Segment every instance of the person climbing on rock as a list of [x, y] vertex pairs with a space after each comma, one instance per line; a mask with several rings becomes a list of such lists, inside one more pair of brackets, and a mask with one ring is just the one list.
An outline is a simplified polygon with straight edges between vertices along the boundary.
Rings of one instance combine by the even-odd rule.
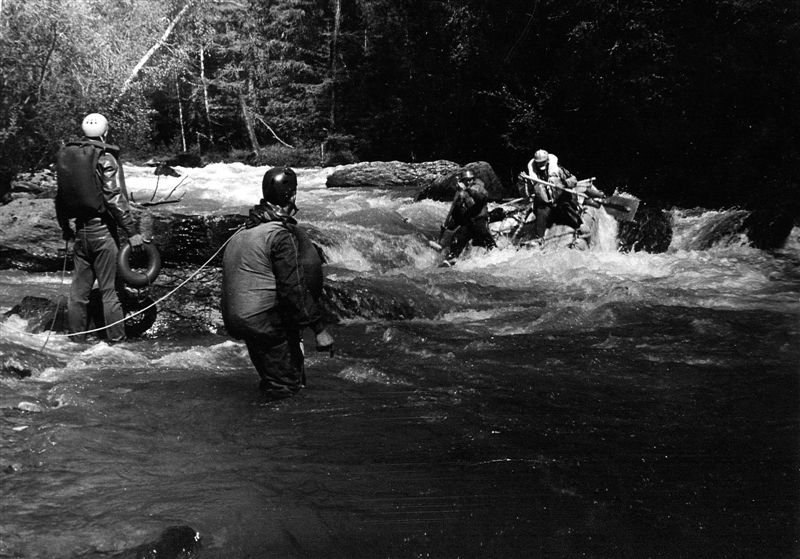
[[472, 170], [467, 169], [461, 173], [458, 182], [458, 188], [447, 217], [441, 229], [439, 244], [442, 248], [446, 261], [451, 262], [460, 255], [470, 242], [475, 246], [491, 249], [497, 246], [489, 229], [488, 192], [482, 180], [478, 178]]

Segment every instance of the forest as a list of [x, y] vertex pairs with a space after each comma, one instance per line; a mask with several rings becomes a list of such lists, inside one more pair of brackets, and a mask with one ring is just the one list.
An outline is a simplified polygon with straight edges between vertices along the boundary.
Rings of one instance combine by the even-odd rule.
[[128, 160], [180, 153], [196, 154], [205, 162], [237, 160], [260, 164], [333, 165], [358, 161], [488, 161], [509, 184], [538, 147], [556, 153], [563, 164], [578, 177], [596, 176], [600, 187], [609, 192], [618, 187], [663, 205], [722, 207], [799, 207], [800, 116], [800, 3], [795, 0], [236, 0], [0, 0], [0, 194], [16, 173], [49, 166], [60, 143], [77, 135], [83, 115], [100, 111], [112, 122], [112, 141], [121, 145]]

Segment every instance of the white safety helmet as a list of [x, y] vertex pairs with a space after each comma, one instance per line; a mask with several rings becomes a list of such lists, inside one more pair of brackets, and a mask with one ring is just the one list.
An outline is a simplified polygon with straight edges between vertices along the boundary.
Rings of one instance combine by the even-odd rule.
[[93, 113], [88, 115], [83, 119], [82, 126], [83, 133], [90, 138], [101, 138], [108, 130], [108, 120], [101, 114], [97, 113]]
[[543, 149], [538, 149], [534, 154], [533, 160], [537, 166], [544, 166], [548, 161], [549, 157], [549, 153]]

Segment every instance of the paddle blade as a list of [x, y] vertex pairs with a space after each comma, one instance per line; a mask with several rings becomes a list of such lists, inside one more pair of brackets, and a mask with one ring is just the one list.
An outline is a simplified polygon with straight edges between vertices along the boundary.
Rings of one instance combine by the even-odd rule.
[[613, 195], [599, 202], [605, 209], [608, 214], [620, 221], [633, 221], [640, 202], [639, 198]]

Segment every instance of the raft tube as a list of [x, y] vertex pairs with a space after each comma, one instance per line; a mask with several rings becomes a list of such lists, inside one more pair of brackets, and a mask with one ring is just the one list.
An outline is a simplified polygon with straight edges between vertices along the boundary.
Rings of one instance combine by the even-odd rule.
[[151, 243], [143, 243], [142, 247], [147, 260], [147, 271], [143, 273], [132, 270], [130, 260], [132, 248], [129, 243], [124, 243], [118, 252], [117, 265], [117, 272], [120, 278], [128, 285], [134, 287], [144, 287], [152, 284], [160, 272], [161, 268], [161, 262], [160, 255], [156, 247]]

